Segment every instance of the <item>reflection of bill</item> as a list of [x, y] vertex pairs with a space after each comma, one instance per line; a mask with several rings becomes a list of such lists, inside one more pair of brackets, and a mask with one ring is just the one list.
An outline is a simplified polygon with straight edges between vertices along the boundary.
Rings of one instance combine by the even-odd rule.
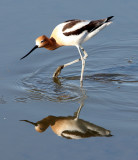
[[110, 131], [105, 129], [101, 127], [91, 123], [87, 121], [85, 121], [81, 119], [79, 119], [79, 115], [82, 107], [84, 106], [82, 105], [78, 108], [77, 112], [74, 113], [74, 116], [63, 117], [49, 116], [35, 123], [27, 120], [21, 120], [32, 124], [35, 126], [35, 130], [38, 132], [44, 132], [50, 125], [52, 129], [54, 133], [55, 133], [59, 136], [61, 136], [68, 139], [78, 139], [92, 137], [97, 137], [97, 136], [101, 137], [103, 136], [108, 137], [112, 136], [110, 133]]

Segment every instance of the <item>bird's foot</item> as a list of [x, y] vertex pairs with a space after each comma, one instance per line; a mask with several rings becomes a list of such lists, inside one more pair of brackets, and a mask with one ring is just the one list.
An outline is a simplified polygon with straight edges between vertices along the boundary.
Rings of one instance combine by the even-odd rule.
[[53, 80], [56, 84], [61, 85], [61, 83], [58, 77], [53, 77]]
[[56, 70], [53, 75], [53, 78], [57, 78], [61, 72], [61, 71], [64, 67], [64, 65], [60, 65], [62, 66], [59, 66]]

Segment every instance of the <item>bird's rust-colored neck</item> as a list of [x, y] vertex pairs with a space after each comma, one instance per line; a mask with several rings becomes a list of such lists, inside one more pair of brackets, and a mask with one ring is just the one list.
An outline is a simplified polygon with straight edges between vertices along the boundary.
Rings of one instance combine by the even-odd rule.
[[59, 45], [53, 37], [49, 38], [48, 39], [46, 45], [44, 47], [49, 50], [54, 50], [62, 46], [60, 45]]

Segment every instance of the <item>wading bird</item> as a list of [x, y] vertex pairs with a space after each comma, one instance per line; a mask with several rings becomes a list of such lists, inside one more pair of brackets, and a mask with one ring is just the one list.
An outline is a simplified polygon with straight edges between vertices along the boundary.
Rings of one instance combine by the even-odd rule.
[[[80, 84], [82, 87], [83, 83], [83, 76], [85, 64], [85, 60], [88, 56], [88, 55], [82, 46], [82, 43], [86, 42], [88, 40], [98, 33], [101, 30], [105, 27], [112, 23], [111, 20], [114, 17], [112, 16], [103, 19], [91, 21], [87, 20], [77, 20], [79, 19], [69, 20], [64, 22], [56, 26], [51, 35], [50, 38], [49, 38], [44, 35], [41, 36], [36, 39], [36, 44], [32, 50], [27, 54], [20, 59], [22, 59], [26, 57], [33, 51], [37, 48], [41, 48], [43, 47], [49, 50], [54, 50], [60, 47], [65, 46], [76, 46], [80, 55], [80, 58], [65, 64], [58, 67], [54, 73], [53, 76], [53, 78], [57, 78], [63, 68], [80, 61], [81, 60], [82, 61], [82, 65], [80, 81]], [[84, 57], [82, 54], [83, 51]]]

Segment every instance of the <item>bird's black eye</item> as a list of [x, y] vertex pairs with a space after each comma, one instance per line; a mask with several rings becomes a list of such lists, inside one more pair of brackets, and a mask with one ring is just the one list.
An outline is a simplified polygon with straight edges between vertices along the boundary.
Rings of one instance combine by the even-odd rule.
[[41, 40], [41, 44], [42, 43], [46, 40]]
[[43, 129], [45, 128], [40, 128], [41, 131], [45, 130]]

